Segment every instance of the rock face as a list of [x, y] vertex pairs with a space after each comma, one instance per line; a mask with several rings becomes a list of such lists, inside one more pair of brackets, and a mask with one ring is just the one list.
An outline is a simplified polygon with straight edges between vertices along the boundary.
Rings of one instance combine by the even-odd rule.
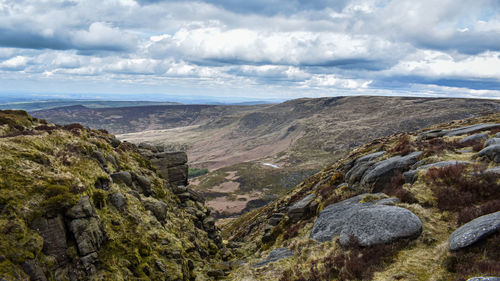
[[105, 233], [88, 196], [83, 196], [78, 203], [66, 212], [66, 216], [71, 220], [69, 223], [69, 229], [74, 236], [77, 246], [79, 255], [85, 269], [89, 272], [95, 271], [94, 263], [97, 262], [97, 252], [106, 239]]
[[352, 184], [359, 181], [365, 172], [374, 164], [372, 161], [386, 153], [385, 151], [380, 151], [382, 152], [376, 152], [371, 154], [365, 155], [356, 159], [352, 164], [353, 165], [348, 165], [347, 170], [345, 175], [346, 181], [350, 184]]
[[478, 152], [478, 156], [482, 157], [483, 156], [484, 156], [491, 160], [497, 162], [495, 163], [500, 163], [500, 144], [492, 144], [494, 145], [490, 145]]
[[158, 170], [161, 175], [170, 182], [173, 186], [182, 185], [188, 185], [188, 173], [187, 156], [185, 152], [162, 152], [160, 153], [154, 153], [149, 156], [151, 162]]
[[290, 249], [286, 248], [277, 248], [273, 250], [272, 250], [267, 257], [267, 258], [255, 264], [254, 265], [255, 268], [265, 266], [270, 263], [273, 262], [277, 261], [281, 259], [287, 258], [293, 255], [293, 253]]
[[305, 216], [312, 213], [316, 211], [317, 205], [314, 201], [317, 195], [313, 194], [309, 194], [309, 195], [305, 197], [288, 208], [288, 215], [292, 222], [295, 222], [299, 220]]
[[386, 184], [390, 182], [391, 178], [395, 175], [396, 171], [403, 172], [405, 171], [415, 163], [417, 162], [418, 158], [423, 152], [414, 152], [405, 156], [396, 156], [376, 163], [366, 170], [361, 179], [361, 186], [369, 187], [373, 192], [377, 192], [382, 190]]
[[59, 215], [53, 218], [39, 218], [33, 222], [33, 228], [42, 236], [44, 241], [43, 250], [45, 254], [54, 256], [59, 264], [66, 262], [67, 258], [67, 253], [66, 232], [62, 216]]
[[449, 241], [449, 246], [452, 251], [458, 250], [467, 247], [496, 232], [500, 229], [500, 211], [488, 215], [482, 216], [471, 221], [463, 225], [451, 234]]
[[418, 217], [408, 210], [403, 208], [388, 205], [393, 204], [399, 200], [389, 200], [385, 194], [381, 193], [376, 194], [362, 194], [346, 200], [327, 206], [319, 215], [313, 227], [310, 237], [315, 240], [321, 242], [328, 241], [340, 235], [340, 242], [344, 244], [348, 243], [350, 236], [353, 235], [358, 239], [361, 245], [368, 246], [385, 243], [389, 243], [401, 238], [418, 236], [421, 232], [422, 224]]

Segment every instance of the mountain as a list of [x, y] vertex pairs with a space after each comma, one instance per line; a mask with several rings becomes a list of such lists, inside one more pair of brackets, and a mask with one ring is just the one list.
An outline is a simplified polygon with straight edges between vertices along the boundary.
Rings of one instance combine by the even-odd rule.
[[136, 148], [134, 144], [121, 142], [112, 135], [77, 124], [60, 126], [29, 116], [25, 111], [0, 111], [0, 231], [0, 279], [5, 280], [195, 280], [207, 280], [212, 272], [228, 255], [210, 212], [203, 204], [203, 198], [190, 189], [177, 187], [186, 182], [186, 154]]
[[191, 180], [190, 185], [203, 193], [207, 199], [207, 203], [222, 217], [233, 216], [263, 205], [275, 199], [306, 178], [345, 155], [349, 150], [375, 138], [402, 132], [417, 130], [436, 123], [482, 115], [498, 111], [499, 102], [492, 100], [457, 99], [443, 98], [371, 97], [359, 96], [292, 100], [278, 104], [242, 106], [181, 105], [136, 107], [105, 109], [71, 109], [65, 108], [34, 112], [34, 116], [47, 119], [57, 123], [79, 122], [87, 126], [105, 129], [118, 135], [120, 139], [136, 143], [144, 142], [156, 145], [163, 145], [172, 150], [186, 150], [191, 167], [209, 169], [209, 173]]
[[223, 226], [223, 236], [235, 250], [236, 257], [245, 261], [229, 275], [231, 280], [467, 280], [497, 280], [484, 278], [472, 279], [481, 276], [500, 276], [500, 113], [487, 116], [439, 124], [417, 132], [401, 133], [373, 140], [353, 150], [345, 157], [300, 183], [284, 196], [262, 208], [245, 214]]
[[271, 203], [224, 223], [219, 231], [202, 195], [187, 186], [187, 158], [185, 153], [164, 151], [163, 147], [119, 141], [113, 135], [77, 124], [57, 125], [32, 117], [25, 112], [8, 110], [0, 113], [0, 277], [5, 280], [329, 280], [462, 280], [482, 276], [500, 276], [500, 113], [442, 123], [414, 132], [399, 133], [370, 140], [301, 182]]

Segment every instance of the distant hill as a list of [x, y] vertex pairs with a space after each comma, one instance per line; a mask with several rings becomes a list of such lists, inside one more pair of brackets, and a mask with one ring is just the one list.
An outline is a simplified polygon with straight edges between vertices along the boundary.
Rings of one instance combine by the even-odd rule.
[[168, 105], [181, 104], [176, 102], [163, 102], [141, 101], [113, 101], [91, 100], [43, 100], [41, 101], [24, 101], [6, 102], [0, 103], [0, 109], [13, 109], [18, 110], [33, 111], [49, 109], [61, 107], [65, 107], [77, 105], [84, 106], [90, 108], [112, 108], [116, 107], [137, 106], [160, 105]]
[[220, 213], [235, 214], [260, 206], [276, 198], [318, 170], [344, 156], [347, 151], [375, 138], [386, 136], [400, 132], [414, 131], [436, 123], [478, 116], [499, 111], [500, 102], [493, 100], [457, 99], [443, 98], [373, 97], [359, 96], [292, 100], [278, 104], [242, 106], [184, 105], [89, 109], [82, 108], [46, 110], [32, 113], [35, 117], [45, 118], [56, 123], [71, 123], [78, 122], [91, 127], [101, 128], [117, 134], [120, 139], [137, 143], [144, 142], [164, 145], [173, 150], [180, 149], [188, 153], [189, 163], [193, 167], [210, 169], [210, 173], [191, 180], [191, 185], [204, 192], [208, 199], [208, 204]]

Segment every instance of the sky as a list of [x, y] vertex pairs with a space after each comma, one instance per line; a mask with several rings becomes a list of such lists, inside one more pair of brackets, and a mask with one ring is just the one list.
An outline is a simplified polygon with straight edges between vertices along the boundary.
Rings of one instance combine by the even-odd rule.
[[491, 98], [500, 98], [500, 0], [304, 0], [260, 0], [244, 1], [228, 0], [180, 1], [158, 0], [0, 0], [0, 95], [72, 97], [139, 99], [168, 99], [169, 95], [197, 97], [211, 96], [268, 100], [307, 97], [359, 95], [433, 96]]

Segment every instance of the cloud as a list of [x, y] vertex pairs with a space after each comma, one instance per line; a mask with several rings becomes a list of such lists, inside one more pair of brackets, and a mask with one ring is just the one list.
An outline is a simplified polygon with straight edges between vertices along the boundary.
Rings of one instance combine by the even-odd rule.
[[3, 85], [17, 85], [20, 90], [28, 84], [16, 81], [29, 81], [33, 89], [46, 89], [45, 85], [64, 85], [70, 91], [100, 86], [103, 91], [142, 91], [148, 88], [158, 92], [218, 93], [296, 97], [303, 95], [315, 96], [345, 94], [407, 95], [500, 97], [500, 2], [496, 0], [441, 0], [339, 0], [265, 0], [247, 1], [225, 0], [59, 0], [47, 1], [20, 0], [0, 2], [0, 79]]

